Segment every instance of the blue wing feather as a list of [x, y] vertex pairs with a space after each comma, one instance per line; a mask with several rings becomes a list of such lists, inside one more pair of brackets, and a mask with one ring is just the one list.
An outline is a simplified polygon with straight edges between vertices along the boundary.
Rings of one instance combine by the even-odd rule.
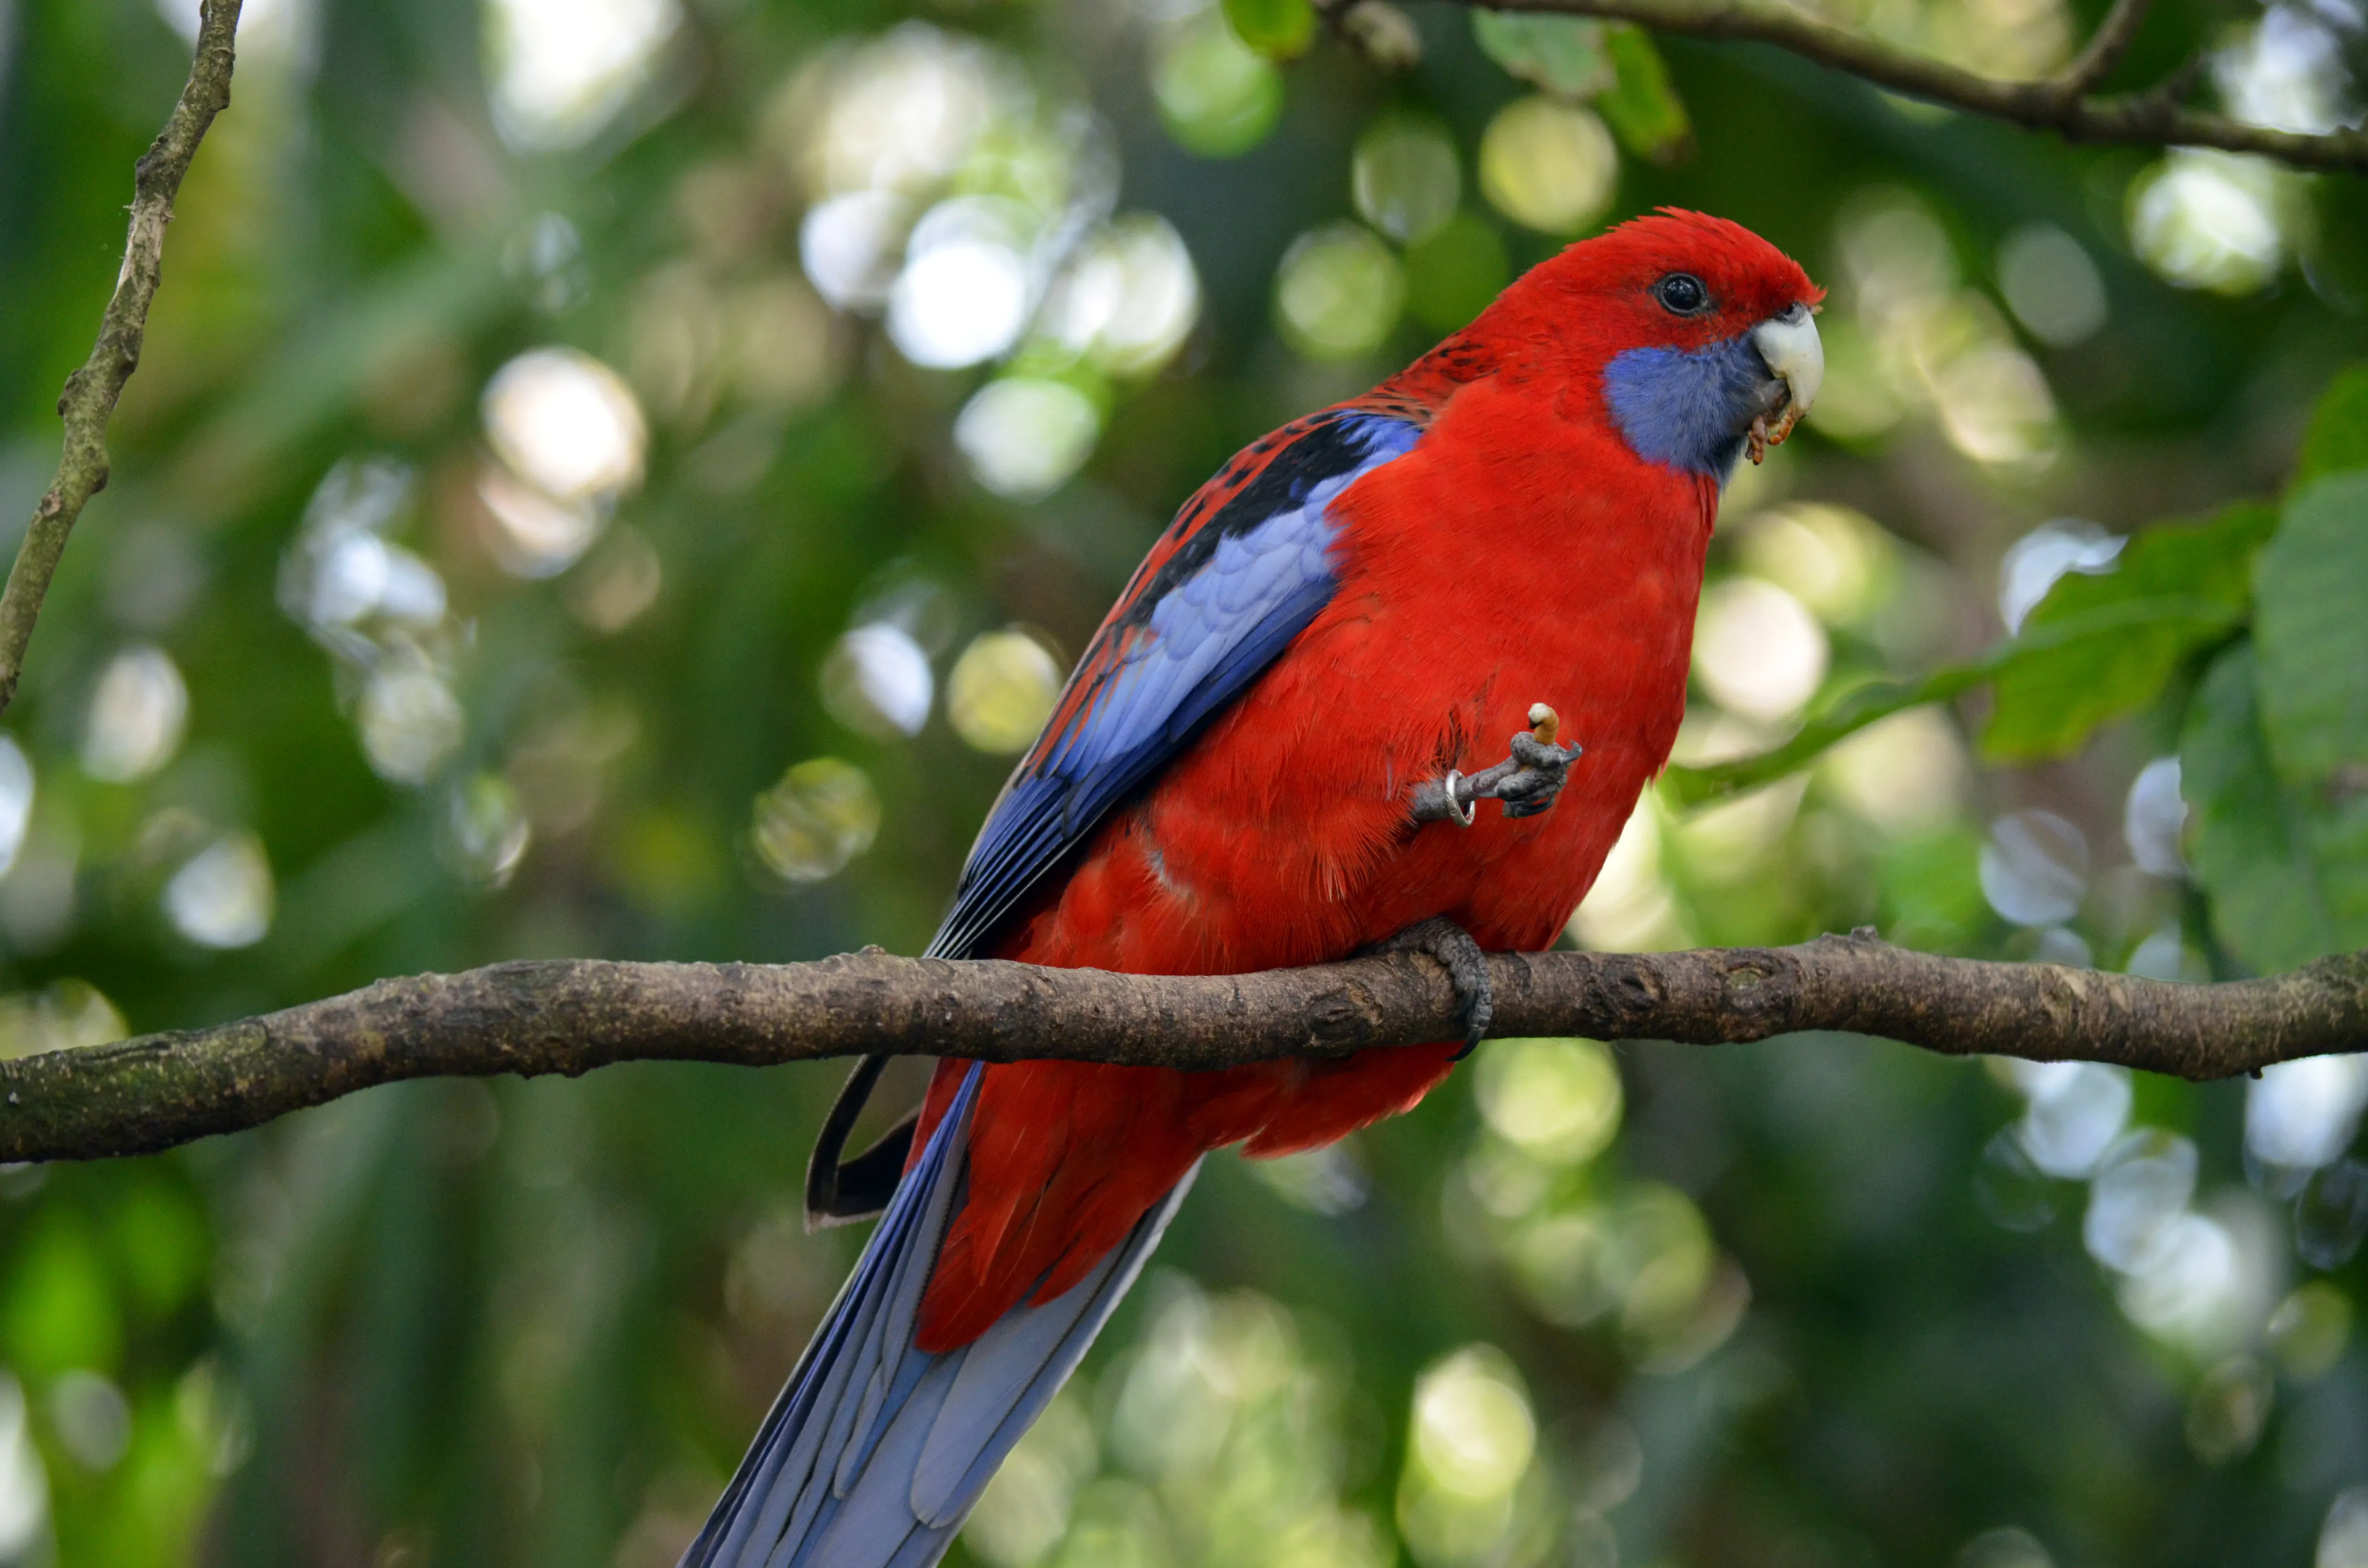
[[943, 1354], [924, 1353], [912, 1346], [916, 1315], [949, 1214], [958, 1202], [973, 1108], [983, 1069], [973, 1066], [889, 1210], [705, 1528], [683, 1558], [683, 1568], [891, 1568], [933, 1562], [958, 1529], [997, 1467], [1066, 1380], [1144, 1264], [1191, 1183], [1188, 1175], [1084, 1280], [1051, 1302], [1019, 1307], [971, 1344]]
[[1237, 463], [1224, 478], [1235, 488], [1220, 506], [1196, 500], [1112, 613], [1070, 680], [1045, 735], [1021, 765], [985, 824], [965, 868], [952, 909], [928, 950], [933, 957], [968, 957], [1037, 881], [1116, 804], [1146, 783], [1214, 716], [1242, 694], [1331, 600], [1339, 529], [1329, 504], [1359, 478], [1411, 449], [1423, 432], [1413, 421], [1343, 408], [1315, 418], [1252, 471]]

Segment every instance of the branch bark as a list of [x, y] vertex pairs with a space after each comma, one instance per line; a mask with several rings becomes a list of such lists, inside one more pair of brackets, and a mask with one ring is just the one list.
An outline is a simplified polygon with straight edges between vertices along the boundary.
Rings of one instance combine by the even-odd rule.
[[110, 472], [105, 433], [122, 391], [139, 361], [150, 306], [160, 282], [163, 241], [179, 187], [212, 119], [229, 102], [241, 0], [203, 0], [190, 76], [164, 129], [137, 164], [125, 256], [93, 350], [84, 365], [68, 377], [58, 407], [64, 428], [60, 467], [36, 509], [0, 596], [0, 712], [14, 700], [27, 650], [69, 535], [90, 497], [106, 487]]
[[1779, 0], [1486, 0], [1486, 7], [1510, 12], [1565, 14], [1632, 22], [1654, 30], [1713, 40], [1769, 44], [1903, 95], [2082, 142], [2203, 147], [2266, 156], [2303, 169], [2368, 174], [2368, 131], [2354, 127], [2310, 134], [2260, 127], [2182, 104], [2194, 73], [2184, 71], [2144, 92], [2099, 96], [2090, 90], [2116, 66], [2146, 17], [2145, 0], [2119, 0], [2082, 52], [2057, 76], [2035, 80], [1998, 80], [1824, 21]]
[[[868, 1053], [943, 1054], [1000, 1062], [1043, 1057], [1201, 1070], [1456, 1038], [1459, 998], [1434, 960], [1408, 954], [1234, 977], [1161, 977], [895, 957], [872, 949], [817, 962], [775, 966], [561, 961], [505, 963], [456, 975], [404, 978], [262, 1017], [0, 1062], [0, 1161], [84, 1159], [147, 1153], [261, 1123], [377, 1085], [429, 1075], [568, 1074], [629, 1060], [702, 1061], [756, 1066]], [[1859, 934], [1789, 947], [1641, 955], [1492, 954], [1497, 1033], [1728, 1044], [1816, 1028], [1882, 1036], [1944, 1054], [2103, 1062], [2202, 1081], [2311, 1055], [2368, 1051], [2368, 951], [2265, 979], [2192, 986], [2050, 965], [1997, 963], [1919, 954]]]

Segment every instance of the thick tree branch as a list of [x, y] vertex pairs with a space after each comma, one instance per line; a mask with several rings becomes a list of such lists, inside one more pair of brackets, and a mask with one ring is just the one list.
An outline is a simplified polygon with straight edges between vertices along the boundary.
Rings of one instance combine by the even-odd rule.
[[[1407, 955], [1232, 977], [1145, 977], [997, 962], [903, 959], [871, 950], [819, 962], [777, 966], [557, 961], [505, 963], [456, 975], [404, 978], [256, 1018], [0, 1062], [0, 1161], [92, 1158], [148, 1152], [239, 1130], [376, 1085], [422, 1076], [568, 1074], [630, 1060], [690, 1060], [755, 1065], [873, 1053], [947, 1054], [994, 1061], [1054, 1058], [1202, 1069], [1454, 1038], [1460, 1000], [1434, 960]], [[1879, 1035], [1946, 1054], [2097, 1061], [2205, 1081], [2305, 1056], [2368, 1050], [2368, 952], [2334, 958], [2270, 979], [2192, 986], [2049, 965], [1995, 963], [1913, 953], [1860, 934], [1790, 947], [1642, 955], [1492, 955], [1497, 1033], [1726, 1044], [1814, 1028]]]
[[2194, 73], [2186, 71], [2141, 93], [2098, 96], [2089, 91], [2117, 64], [2145, 17], [2145, 0], [2118, 0], [2095, 37], [2065, 71], [2046, 80], [1998, 80], [1818, 19], [1780, 0], [1486, 0], [1489, 9], [1562, 14], [1629, 21], [1656, 31], [1722, 40], [1767, 43], [1902, 95], [2058, 134], [2067, 141], [2202, 147], [2263, 155], [2303, 169], [2368, 173], [2368, 130], [2342, 129], [2314, 134], [2268, 129], [2182, 105]]
[[110, 472], [105, 432], [124, 386], [138, 365], [150, 306], [160, 281], [164, 236], [180, 184], [210, 124], [229, 101], [234, 58], [234, 36], [243, 0], [204, 0], [190, 76], [163, 131], [138, 162], [125, 256], [93, 350], [84, 366], [69, 376], [58, 406], [64, 428], [61, 466], [37, 507], [0, 597], [0, 712], [12, 702], [40, 612], [73, 528], [89, 498], [106, 486]]

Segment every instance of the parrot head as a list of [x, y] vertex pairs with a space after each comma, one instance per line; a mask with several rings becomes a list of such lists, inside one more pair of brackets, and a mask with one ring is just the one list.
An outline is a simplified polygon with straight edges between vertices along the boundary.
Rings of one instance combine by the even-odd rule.
[[1585, 404], [1591, 398], [1640, 459], [1725, 482], [1745, 451], [1757, 462], [1767, 446], [1782, 441], [1816, 395], [1823, 375], [1823, 350], [1813, 315], [1824, 295], [1797, 264], [1747, 228], [1709, 215], [1665, 209], [1572, 245], [1516, 281], [1468, 330], [1490, 347], [1500, 368], [1563, 380]]

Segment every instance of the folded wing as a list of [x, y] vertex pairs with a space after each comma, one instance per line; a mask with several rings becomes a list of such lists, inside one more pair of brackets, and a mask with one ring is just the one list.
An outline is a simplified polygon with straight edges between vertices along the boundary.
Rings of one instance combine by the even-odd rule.
[[955, 903], [928, 951], [939, 957], [969, 957], [1035, 883], [1118, 802], [1150, 780], [1212, 719], [1248, 687], [1330, 600], [1336, 585], [1339, 528], [1330, 503], [1363, 475], [1412, 449], [1423, 431], [1408, 419], [1343, 407], [1310, 416], [1249, 449], [1194, 497], [1140, 568], [1073, 675], [1042, 736], [1019, 767], [983, 829], [958, 885]]

